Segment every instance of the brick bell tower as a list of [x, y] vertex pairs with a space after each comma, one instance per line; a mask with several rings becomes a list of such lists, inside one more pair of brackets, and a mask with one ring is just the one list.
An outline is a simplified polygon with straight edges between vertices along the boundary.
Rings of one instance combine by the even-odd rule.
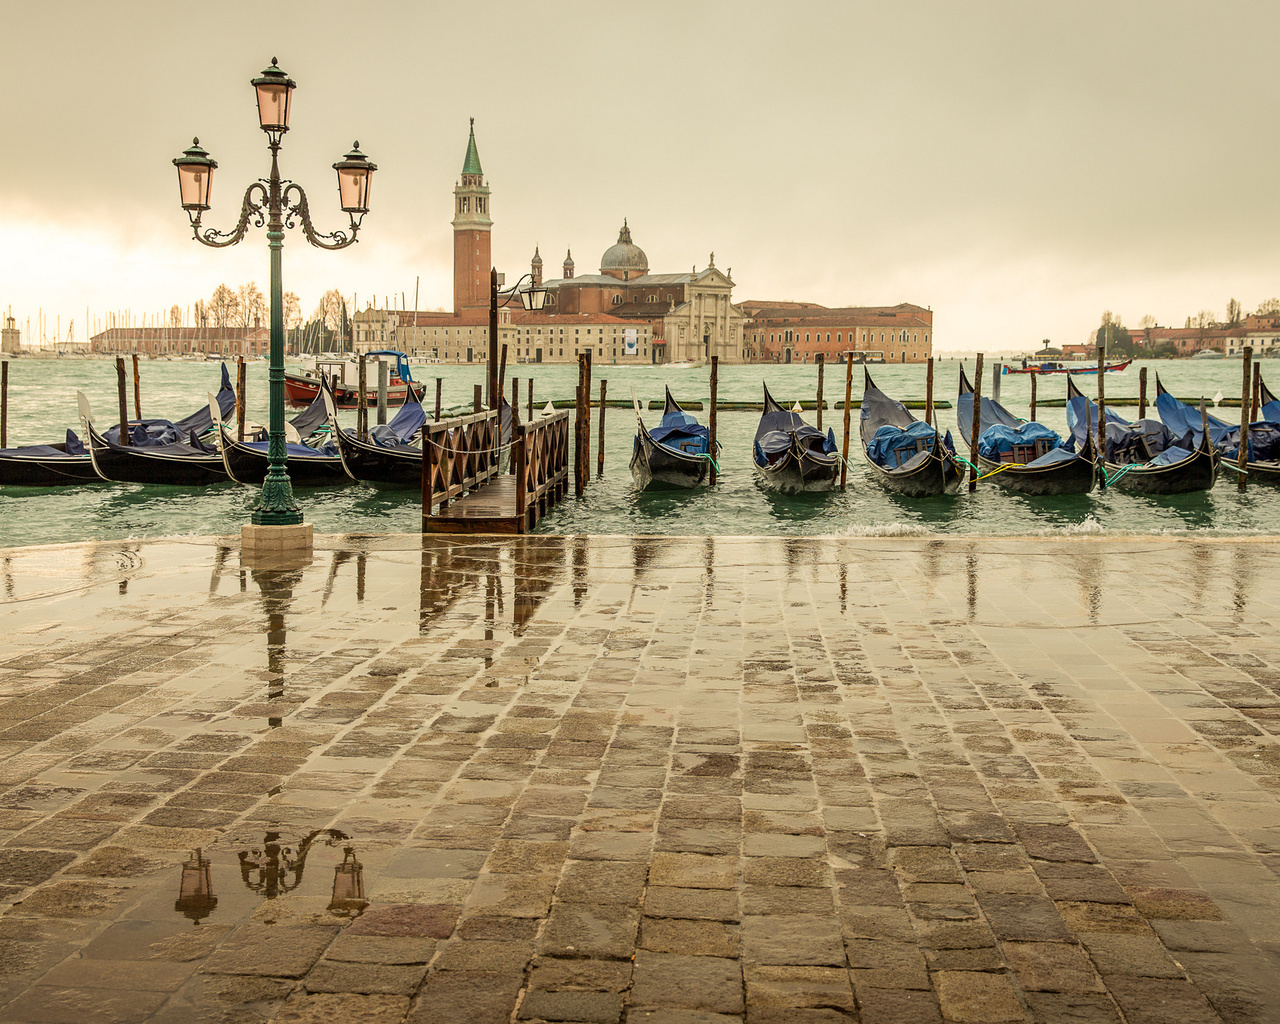
[[474, 118], [472, 118], [470, 136], [459, 183], [455, 186], [454, 247], [454, 314], [459, 315], [477, 311], [488, 311], [490, 299], [491, 241], [492, 222], [489, 215], [489, 190], [484, 182], [474, 134]]

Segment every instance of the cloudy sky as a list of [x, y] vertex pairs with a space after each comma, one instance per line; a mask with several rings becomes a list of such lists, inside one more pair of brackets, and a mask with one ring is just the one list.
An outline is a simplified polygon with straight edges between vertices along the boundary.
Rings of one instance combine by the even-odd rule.
[[267, 282], [267, 252], [261, 231], [233, 249], [211, 250], [191, 241], [171, 162], [196, 134], [219, 163], [209, 224], [232, 226], [244, 187], [268, 168], [249, 80], [275, 57], [299, 84], [281, 171], [307, 188], [321, 229], [341, 226], [332, 165], [355, 140], [379, 166], [360, 244], [337, 254], [311, 249], [296, 230], [285, 239], [285, 283], [309, 310], [330, 286], [365, 301], [418, 289], [421, 308], [451, 306], [451, 191], [462, 165], [470, 116], [492, 193], [494, 261], [511, 278], [525, 271], [536, 243], [552, 271], [571, 247], [580, 273], [594, 270], [625, 216], [656, 273], [684, 271], [709, 259], [733, 272], [736, 299], [797, 299], [830, 305], [916, 303], [934, 308], [937, 348], [985, 351], [1082, 340], [1107, 308], [1133, 326], [1147, 313], [1172, 326], [1204, 308], [1221, 316], [1233, 296], [1248, 310], [1280, 292], [1280, 109], [1273, 48], [1280, 31], [1280, 4], [1265, 2], [1078, 0], [819, 2], [649, 0], [634, 3], [236, 2], [191, 5], [131, 0], [47, 0], [6, 9], [0, 121], [5, 147], [0, 182], [0, 306], [34, 327], [41, 307], [52, 326], [129, 308], [139, 316], [204, 298], [220, 283]]

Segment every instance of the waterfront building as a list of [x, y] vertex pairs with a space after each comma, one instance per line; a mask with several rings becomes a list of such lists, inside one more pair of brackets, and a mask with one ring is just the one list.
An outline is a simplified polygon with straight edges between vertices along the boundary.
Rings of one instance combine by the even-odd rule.
[[826, 362], [834, 362], [842, 351], [856, 351], [866, 360], [904, 363], [928, 361], [933, 351], [933, 314], [930, 309], [909, 303], [888, 307], [825, 307], [814, 303], [752, 301], [741, 304], [749, 318], [745, 327], [745, 347], [748, 361], [781, 363], [810, 362], [820, 353]]
[[90, 348], [91, 354], [112, 355], [133, 354], [155, 358], [182, 356], [256, 357], [269, 355], [270, 333], [268, 327], [257, 325], [250, 327], [144, 327], [112, 328], [91, 336]]

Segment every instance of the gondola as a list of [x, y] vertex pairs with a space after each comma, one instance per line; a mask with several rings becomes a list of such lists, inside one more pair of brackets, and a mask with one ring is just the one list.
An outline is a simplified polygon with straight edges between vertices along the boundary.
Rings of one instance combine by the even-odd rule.
[[1273, 423], [1280, 423], [1280, 403], [1270, 391], [1263, 380], [1259, 376], [1260, 394], [1260, 412], [1263, 420]]
[[957, 493], [962, 477], [962, 470], [955, 457], [954, 447], [949, 432], [944, 438], [933, 425], [916, 419], [902, 403], [888, 397], [875, 386], [868, 372], [864, 370], [864, 394], [862, 399], [859, 428], [864, 456], [878, 482], [888, 490], [910, 497], [924, 497]]
[[[103, 478], [95, 469], [89, 451], [74, 430], [67, 430], [65, 441], [42, 445], [22, 446], [0, 450], [0, 486], [49, 487], [101, 482]], [[207, 430], [210, 422], [208, 408], [203, 406], [185, 419], [176, 423], [160, 419], [130, 421], [130, 438], [138, 446], [161, 444], [187, 435], [193, 430], [200, 431]], [[234, 406], [235, 397], [225, 363], [221, 369], [221, 386], [218, 397], [219, 404], [229, 408]], [[106, 432], [105, 437], [111, 441], [119, 441], [119, 423]]]
[[[313, 447], [305, 441], [328, 417], [322, 394], [305, 410], [286, 424], [286, 468], [292, 485], [297, 487], [347, 485], [351, 479], [344, 469], [336, 444], [331, 439], [322, 447]], [[262, 485], [269, 467], [269, 444], [264, 430], [250, 440], [239, 441], [223, 422], [216, 406], [211, 400], [210, 408], [214, 415], [220, 438], [220, 450], [225, 470], [232, 480], [245, 485]]]
[[[992, 398], [983, 397], [981, 401], [978, 444], [970, 446], [980, 471], [1006, 489], [1033, 496], [1088, 494], [1096, 483], [1095, 447], [1089, 438], [1077, 452], [1063, 442], [1058, 434], [1039, 423], [1020, 420]], [[956, 411], [961, 437], [971, 441], [973, 413], [973, 388], [961, 367]]]
[[646, 429], [636, 404], [637, 433], [635, 437], [630, 467], [634, 479], [640, 489], [678, 488], [692, 488], [705, 482], [712, 458], [709, 429], [698, 423], [696, 417], [684, 412], [666, 387], [664, 412], [653, 432]]
[[426, 414], [419, 401], [406, 401], [390, 423], [372, 428], [367, 439], [362, 439], [354, 429], [340, 427], [337, 420], [337, 409], [329, 388], [324, 386], [321, 393], [325, 402], [332, 437], [337, 447], [344, 472], [353, 480], [385, 488], [422, 487], [422, 446], [410, 443], [426, 421]]
[[77, 392], [79, 411], [82, 427], [88, 440], [88, 447], [94, 470], [103, 480], [159, 485], [201, 486], [230, 480], [216, 448], [205, 445], [193, 429], [186, 440], [145, 446], [135, 445], [121, 445], [99, 433], [93, 425], [89, 403], [83, 393]]
[[[1148, 419], [1129, 422], [1108, 406], [1106, 413], [1105, 437], [1100, 446], [1108, 485], [1132, 492], [1151, 495], [1183, 494], [1210, 489], [1216, 481], [1219, 458], [1203, 434], [1197, 445], [1189, 434], [1179, 438], [1163, 423]], [[1066, 414], [1068, 425], [1077, 444], [1084, 445], [1089, 425], [1096, 427], [1098, 418], [1097, 407], [1077, 386], [1072, 378], [1068, 377]]]
[[[1280, 422], [1270, 419], [1265, 406], [1275, 401], [1268, 390], [1263, 410], [1264, 419], [1250, 424], [1246, 468], [1250, 481], [1280, 485]], [[1192, 435], [1192, 440], [1198, 447], [1204, 424], [1199, 410], [1179, 400], [1167, 392], [1156, 374], [1156, 408], [1162, 422], [1176, 436]], [[1210, 439], [1213, 447], [1223, 460], [1222, 471], [1229, 472], [1232, 465], [1237, 464], [1239, 448], [1240, 423], [1233, 424], [1207, 414]]]
[[805, 424], [799, 415], [782, 408], [772, 397], [766, 385], [764, 389], [764, 407], [753, 445], [753, 462], [757, 476], [765, 487], [784, 493], [817, 492], [833, 489], [841, 462], [836, 449], [833, 429], [824, 435], [816, 428]]

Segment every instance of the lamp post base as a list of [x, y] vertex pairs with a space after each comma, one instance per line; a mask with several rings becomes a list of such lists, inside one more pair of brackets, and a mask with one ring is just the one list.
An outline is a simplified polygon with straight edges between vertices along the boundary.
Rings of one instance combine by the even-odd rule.
[[313, 526], [309, 522], [295, 525], [244, 525], [241, 532], [241, 555], [284, 555], [310, 553], [313, 545]]

